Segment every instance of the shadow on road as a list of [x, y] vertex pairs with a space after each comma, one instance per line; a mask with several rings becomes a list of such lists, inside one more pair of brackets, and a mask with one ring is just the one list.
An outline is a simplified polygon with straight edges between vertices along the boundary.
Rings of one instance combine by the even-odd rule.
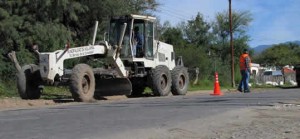
[[73, 98], [69, 95], [61, 94], [53, 94], [46, 93], [42, 94], [41, 98], [47, 100], [53, 100], [54, 103], [67, 103], [74, 102]]
[[292, 86], [286, 87], [280, 86], [277, 88], [286, 89], [293, 89], [300, 88], [300, 87], [296, 86]]

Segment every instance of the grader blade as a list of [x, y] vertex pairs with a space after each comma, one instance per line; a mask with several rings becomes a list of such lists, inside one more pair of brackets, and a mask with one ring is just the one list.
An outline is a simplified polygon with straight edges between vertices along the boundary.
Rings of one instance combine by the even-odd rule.
[[129, 79], [127, 78], [111, 78], [109, 79], [96, 79], [95, 95], [98, 96], [103, 96], [120, 95], [130, 95], [132, 90], [132, 85]]

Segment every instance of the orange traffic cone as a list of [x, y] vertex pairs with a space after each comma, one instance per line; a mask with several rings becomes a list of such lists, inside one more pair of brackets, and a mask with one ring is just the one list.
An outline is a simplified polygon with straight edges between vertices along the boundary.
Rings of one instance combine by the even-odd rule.
[[224, 94], [220, 91], [220, 87], [218, 79], [218, 74], [219, 73], [215, 72], [215, 77], [214, 90], [213, 94], [210, 95], [219, 96]]

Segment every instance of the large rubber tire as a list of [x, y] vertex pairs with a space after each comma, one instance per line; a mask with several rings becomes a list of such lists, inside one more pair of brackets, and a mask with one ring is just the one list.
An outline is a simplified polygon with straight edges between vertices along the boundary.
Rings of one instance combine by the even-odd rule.
[[26, 65], [21, 68], [21, 72], [20, 70], [17, 74], [17, 84], [18, 92], [21, 98], [24, 99], [39, 99], [41, 95], [42, 89], [38, 87], [42, 84], [42, 80], [40, 74], [39, 68], [38, 66], [34, 64], [29, 64], [31, 65]]
[[171, 91], [173, 95], [185, 95], [187, 92], [188, 87], [189, 83], [189, 76], [186, 68], [181, 66], [176, 66], [172, 71], [172, 84]]
[[170, 71], [166, 66], [160, 65], [155, 68], [152, 73], [152, 87], [153, 95], [158, 96], [165, 96], [169, 95], [169, 94], [171, 90], [171, 75]]
[[141, 97], [145, 96], [143, 94], [143, 93], [145, 89], [146, 88], [144, 79], [142, 78], [131, 78], [130, 80], [132, 84], [132, 91], [130, 95], [127, 95], [128, 98]]
[[95, 79], [94, 74], [92, 69], [89, 65], [85, 64], [78, 64], [73, 68], [72, 73], [70, 79], [70, 92], [72, 93], [72, 97], [73, 97], [75, 101], [84, 102], [93, 102], [95, 101], [94, 97], [95, 87]]

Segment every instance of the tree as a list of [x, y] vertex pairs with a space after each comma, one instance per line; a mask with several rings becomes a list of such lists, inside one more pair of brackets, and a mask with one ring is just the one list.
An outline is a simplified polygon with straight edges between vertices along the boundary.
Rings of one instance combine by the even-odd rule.
[[184, 39], [183, 40], [183, 35], [180, 29], [178, 28], [173, 27], [170, 27], [166, 28], [162, 34], [162, 37], [160, 39], [165, 42], [171, 44], [176, 48], [184, 47], [186, 43]]
[[185, 66], [189, 67], [191, 69], [198, 67], [200, 72], [200, 78], [205, 79], [209, 78], [213, 70], [213, 66], [210, 66], [211, 62], [207, 54], [207, 50], [210, 44], [212, 38], [211, 32], [209, 32], [210, 28], [210, 23], [206, 22], [203, 17], [199, 12], [196, 17], [196, 18], [189, 20], [187, 23], [183, 22], [179, 24], [175, 27], [171, 27], [170, 22], [165, 22], [162, 27], [162, 31], [161, 40], [165, 41], [165, 42], [173, 45], [175, 50], [176, 56], [182, 56], [184, 61]]
[[[222, 60], [225, 69], [221, 71], [226, 71], [230, 69], [231, 53], [230, 45], [229, 44], [230, 38], [229, 20], [229, 16], [227, 11], [219, 13], [218, 13], [217, 13], [215, 18], [215, 22], [213, 22], [213, 29], [214, 39], [212, 49], [213, 53], [218, 53], [216, 54], [220, 56], [220, 60]], [[235, 61], [237, 61], [238, 61], [240, 55], [245, 48], [249, 48], [248, 42], [250, 38], [246, 33], [247, 32], [247, 28], [250, 23], [252, 20], [251, 14], [247, 11], [233, 11], [232, 14], [232, 22], [233, 40]], [[235, 68], [238, 63], [239, 62], [237, 62], [235, 64]], [[230, 75], [228, 74], [223, 74], [226, 75]], [[237, 71], [238, 73], [238, 70], [234, 70]]]
[[195, 18], [196, 19], [189, 20], [187, 23], [185, 30], [184, 29], [185, 33], [186, 40], [190, 43], [197, 45], [198, 48], [201, 45], [208, 45], [210, 42], [210, 34], [209, 30], [211, 27], [209, 23], [205, 21], [204, 22], [203, 14], [202, 16], [199, 12]]
[[[229, 43], [230, 36], [229, 21], [229, 16], [227, 11], [224, 12], [221, 12], [216, 14], [215, 20], [216, 21], [212, 22], [212, 29], [213, 39], [211, 39], [209, 52], [210, 51], [214, 56], [217, 64], [216, 64], [218, 68], [217, 69], [219, 73], [219, 76], [220, 80], [223, 80], [223, 84], [231, 84], [228, 79], [230, 78], [230, 74], [228, 74], [228, 70], [229, 72], [231, 68], [231, 51]], [[252, 20], [251, 15], [249, 12], [245, 11], [239, 12], [241, 11], [233, 11], [232, 14], [232, 29], [234, 37], [234, 56], [235, 61], [238, 61], [239, 57], [241, 53], [244, 48], [249, 48], [248, 42], [250, 37], [246, 34], [247, 28], [250, 23]], [[236, 62], [234, 66], [237, 67], [238, 63], [239, 62]], [[238, 75], [239, 70], [235, 70], [237, 75]]]
[[[249, 48], [248, 42], [250, 38], [246, 33], [247, 29], [247, 28], [252, 20], [251, 15], [248, 11], [236, 12], [238, 11], [233, 11], [232, 14], [232, 29], [234, 37], [234, 55], [238, 57], [241, 53], [244, 48]], [[215, 38], [214, 44], [217, 44], [214, 46], [221, 47], [219, 50], [224, 50], [226, 51], [221, 51], [221, 55], [223, 59], [229, 59], [230, 54], [229, 43], [229, 32], [230, 34], [229, 25], [229, 18], [227, 12], [223, 12], [221, 13], [217, 13], [216, 17], [216, 21], [213, 24], [213, 31]]]
[[273, 66], [282, 67], [286, 65], [294, 65], [299, 63], [300, 59], [300, 54], [299, 56], [300, 49], [299, 45], [291, 43], [287, 43], [289, 44], [281, 44], [275, 45], [265, 50], [260, 54], [257, 56], [256, 56], [254, 60], [259, 63], [266, 66]]

